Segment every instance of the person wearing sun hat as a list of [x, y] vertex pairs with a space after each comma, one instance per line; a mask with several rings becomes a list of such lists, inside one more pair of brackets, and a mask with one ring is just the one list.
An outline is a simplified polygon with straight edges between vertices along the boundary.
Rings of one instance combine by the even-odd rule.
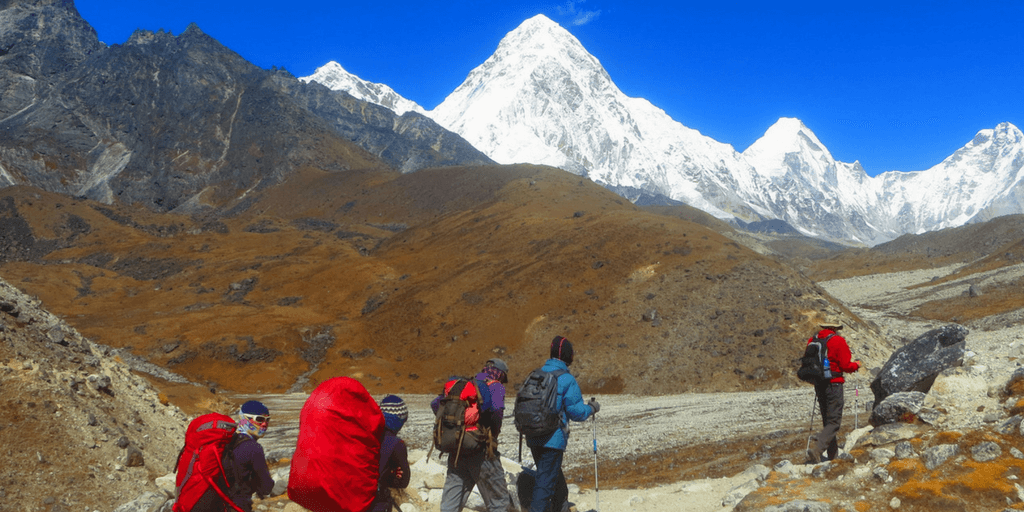
[[852, 361], [852, 354], [845, 338], [837, 333], [844, 328], [839, 318], [829, 317], [819, 323], [820, 331], [806, 342], [811, 344], [815, 339], [824, 341], [825, 353], [833, 378], [828, 382], [815, 384], [815, 393], [822, 419], [823, 427], [812, 447], [808, 449], [808, 463], [815, 464], [823, 461], [822, 454], [825, 453], [825, 460], [833, 460], [838, 454], [838, 443], [836, 437], [841, 425], [844, 402], [844, 373], [852, 373], [860, 370], [860, 361]]
[[389, 394], [378, 403], [385, 420], [385, 431], [380, 450], [379, 478], [377, 496], [370, 509], [371, 512], [390, 512], [396, 507], [391, 492], [392, 488], [404, 489], [409, 485], [411, 474], [409, 465], [407, 448], [404, 442], [397, 435], [408, 419], [408, 409], [406, 403], [398, 396]]
[[264, 451], [258, 440], [264, 436], [269, 426], [270, 418], [270, 411], [262, 402], [251, 400], [246, 402], [240, 407], [235, 435], [229, 445], [232, 454], [231, 461], [234, 470], [224, 469], [230, 477], [228, 495], [239, 509], [248, 512], [252, 510], [252, 497], [255, 492], [261, 499], [270, 495], [275, 483], [269, 472]]

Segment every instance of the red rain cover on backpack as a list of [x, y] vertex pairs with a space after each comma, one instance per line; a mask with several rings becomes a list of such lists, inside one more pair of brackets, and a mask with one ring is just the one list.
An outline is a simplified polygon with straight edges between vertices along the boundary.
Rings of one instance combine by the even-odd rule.
[[209, 413], [198, 417], [191, 421], [186, 431], [185, 442], [176, 467], [176, 489], [177, 498], [171, 509], [175, 512], [190, 512], [202, 501], [200, 508], [204, 510], [213, 507], [218, 510], [240, 510], [226, 495], [227, 484], [222, 463], [224, 451], [234, 436], [236, 424], [230, 416], [217, 413]]
[[348, 377], [335, 377], [321, 383], [309, 396], [300, 413], [300, 425], [296, 450], [291, 462], [288, 490], [288, 498], [307, 509], [319, 512], [363, 512], [368, 510], [376, 496], [379, 471], [379, 452], [384, 433], [384, 418], [377, 403], [359, 382]]

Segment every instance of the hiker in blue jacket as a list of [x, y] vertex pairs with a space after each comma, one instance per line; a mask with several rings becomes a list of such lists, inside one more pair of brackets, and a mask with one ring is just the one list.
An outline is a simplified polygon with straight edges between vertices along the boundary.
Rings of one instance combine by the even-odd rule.
[[572, 344], [564, 336], [556, 336], [551, 343], [550, 358], [541, 369], [545, 371], [566, 371], [558, 377], [558, 394], [555, 405], [562, 413], [562, 427], [546, 437], [528, 437], [527, 442], [536, 465], [536, 480], [529, 512], [563, 511], [567, 505], [568, 489], [562, 467], [564, 452], [567, 446], [569, 431], [569, 420], [583, 422], [598, 411], [600, 407], [596, 400], [584, 403], [581, 390], [575, 378], [568, 372], [568, 368], [572, 363], [574, 354]]

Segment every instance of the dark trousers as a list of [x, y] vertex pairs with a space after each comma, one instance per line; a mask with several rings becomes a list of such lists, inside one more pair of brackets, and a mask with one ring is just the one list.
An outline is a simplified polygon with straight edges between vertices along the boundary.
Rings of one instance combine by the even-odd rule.
[[560, 512], [568, 497], [568, 487], [562, 469], [564, 451], [560, 450], [542, 447], [530, 447], [536, 466], [536, 474], [532, 500], [529, 510], [531, 512]]
[[844, 405], [844, 394], [843, 383], [816, 384], [815, 391], [819, 408], [822, 418], [823, 430], [818, 434], [814, 452], [820, 457], [821, 452], [827, 452], [826, 458], [832, 461], [838, 453], [838, 444], [836, 436], [841, 426], [842, 416]]

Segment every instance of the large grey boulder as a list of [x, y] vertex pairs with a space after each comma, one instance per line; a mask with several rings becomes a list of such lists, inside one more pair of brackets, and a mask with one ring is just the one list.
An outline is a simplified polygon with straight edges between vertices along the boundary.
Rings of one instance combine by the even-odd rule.
[[869, 419], [869, 423], [875, 427], [903, 421], [911, 422], [915, 420], [924, 403], [926, 395], [917, 391], [895, 393], [887, 397], [875, 406]]
[[882, 368], [870, 386], [874, 394], [875, 404], [879, 404], [889, 396], [895, 393], [913, 391], [928, 392], [938, 374], [947, 369], [962, 365], [968, 331], [965, 327], [955, 324], [951, 324], [927, 332], [908, 344], [896, 350]]

